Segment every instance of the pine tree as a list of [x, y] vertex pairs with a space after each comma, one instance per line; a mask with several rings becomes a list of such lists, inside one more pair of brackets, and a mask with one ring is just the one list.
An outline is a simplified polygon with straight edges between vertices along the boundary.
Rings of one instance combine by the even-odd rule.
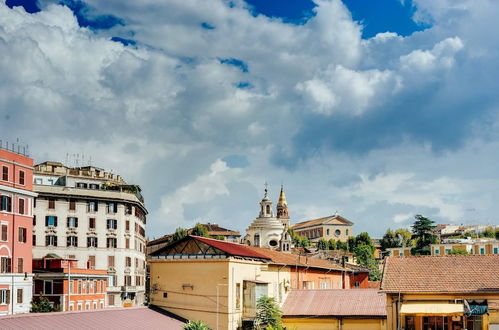
[[37, 300], [33, 300], [32, 299], [30, 312], [33, 313], [41, 313], [54, 312], [55, 310], [51, 303], [50, 302], [46, 297], [42, 296], [40, 296]]
[[266, 296], [264, 296], [257, 300], [257, 307], [255, 321], [255, 329], [267, 329], [271, 328], [277, 330], [282, 328], [281, 320], [282, 314], [274, 298]]
[[425, 254], [429, 255], [430, 251], [429, 246], [437, 241], [437, 236], [432, 233], [432, 230], [436, 227], [433, 221], [421, 215], [415, 215], [415, 221], [412, 226], [412, 237], [416, 242], [416, 247], [417, 248], [413, 249], [414, 254]]

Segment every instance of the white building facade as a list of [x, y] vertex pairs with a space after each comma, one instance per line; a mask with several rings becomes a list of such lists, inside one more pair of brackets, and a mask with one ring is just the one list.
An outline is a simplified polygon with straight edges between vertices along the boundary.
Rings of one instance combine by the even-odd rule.
[[146, 273], [145, 254], [145, 229], [147, 212], [138, 186], [128, 185], [119, 177], [94, 167], [68, 168], [59, 163], [46, 162], [35, 166], [34, 181], [34, 189], [38, 194], [34, 211], [35, 217], [33, 233], [33, 258], [40, 258], [52, 253], [60, 257], [78, 260], [78, 268], [101, 269], [107, 270], [108, 280], [106, 307], [121, 307], [143, 305], [145, 297], [145, 277]]

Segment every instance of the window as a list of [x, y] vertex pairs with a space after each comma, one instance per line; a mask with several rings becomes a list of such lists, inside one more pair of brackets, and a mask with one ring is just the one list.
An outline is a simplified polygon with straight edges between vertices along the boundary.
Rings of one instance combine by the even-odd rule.
[[235, 295], [236, 301], [236, 308], [239, 309], [240, 309], [241, 305], [241, 283], [236, 283]]
[[32, 246], [36, 246], [36, 235], [33, 234], [32, 237]]
[[68, 217], [67, 220], [67, 227], [70, 228], [77, 228], [78, 226], [78, 218], [74, 217]]
[[354, 287], [356, 288], [360, 288], [360, 282], [359, 281], [355, 281]]
[[74, 293], [74, 280], [70, 280], [72, 281], [69, 281], [69, 293]]
[[126, 220], [125, 231], [127, 231], [128, 232], [130, 228], [130, 221], [128, 220]]
[[71, 199], [69, 201], [69, 210], [73, 211], [76, 210], [76, 201]]
[[24, 243], [26, 243], [27, 239], [27, 229], [22, 227], [19, 227], [18, 237], [18, 241]]
[[335, 235], [338, 236], [341, 234], [341, 231], [338, 229], [335, 230]]
[[8, 225], [6, 224], [2, 224], [1, 227], [1, 240], [3, 241], [7, 241], [8, 239]]
[[440, 253], [440, 248], [439, 247], [435, 247], [434, 249], [435, 255], [439, 255]]
[[18, 205], [18, 213], [21, 214], [25, 214], [25, 199], [21, 198], [19, 198]]
[[92, 247], [96, 248], [97, 246], [97, 237], [87, 237], [87, 247]]
[[125, 209], [125, 214], [130, 215], [132, 214], [132, 205], [128, 204], [126, 204]]
[[128, 249], [130, 248], [130, 239], [126, 238], [125, 243], [125, 248]]
[[485, 254], [485, 249], [486, 248], [482, 247], [480, 249], [480, 254], [483, 255]]
[[98, 210], [98, 203], [95, 201], [89, 201], [88, 204], [88, 212], [97, 212]]
[[23, 258], [18, 258], [17, 260], [18, 262], [17, 267], [18, 265], [17, 273], [22, 273], [24, 272], [23, 263]]
[[426, 316], [428, 317], [423, 317], [423, 330], [431, 330], [436, 329], [443, 330], [447, 330], [449, 329], [448, 324], [448, 318], [444, 316]]
[[50, 235], [46, 236], [46, 246], [57, 246], [57, 236], [53, 235]]
[[117, 229], [117, 220], [115, 219], [107, 219], [107, 229]]
[[125, 286], [131, 286], [132, 284], [132, 277], [129, 275], [125, 275], [124, 280], [125, 278]]
[[36, 215], [33, 215], [33, 226], [36, 226]]
[[493, 254], [498, 254], [499, 250], [499, 248], [498, 247], [494, 247], [493, 250]]
[[131, 257], [125, 257], [125, 263], [126, 267], [131, 267]]
[[141, 284], [141, 276], [136, 276], [135, 279], [135, 284], [136, 286], [140, 286]]
[[46, 218], [45, 225], [48, 226], [52, 226], [56, 227], [57, 225], [57, 216], [46, 216]]
[[48, 208], [51, 209], [55, 209], [55, 200], [56, 199], [50, 198], [48, 202]]
[[117, 203], [111, 202], [113, 203], [107, 203], [107, 213], [111, 214], [115, 214], [117, 211]]
[[68, 236], [67, 239], [67, 247], [77, 247], [78, 245], [78, 237], [76, 236]]
[[329, 236], [330, 234], [330, 229], [326, 229], [326, 236]]
[[0, 289], [0, 304], [6, 305], [4, 304], [10, 304], [10, 290], [6, 289], [2, 289], [1, 291]]
[[350, 235], [349, 234], [349, 229], [346, 229], [346, 236]]
[[117, 239], [115, 238], [107, 238], [107, 248], [117, 248]]
[[82, 292], [82, 280], [78, 280], [78, 292], [76, 293], [81, 294]]
[[99, 185], [97, 184], [89, 184], [89, 189], [93, 189], [95, 190], [99, 189]]
[[43, 181], [42, 180], [41, 178], [36, 178], [35, 180], [35, 184], [40, 185], [41, 185]]
[[1, 210], [4, 211], [11, 212], [12, 210], [12, 199], [10, 196], [2, 195], [1, 198]]
[[326, 281], [320, 281], [320, 289], [325, 290], [323, 289], [328, 289], [328, 282]]
[[138, 258], [134, 258], [135, 262], [135, 268], [138, 268], [139, 266], [139, 259]]
[[20, 171], [19, 174], [19, 184], [21, 185], [25, 185], [25, 173], [24, 171]]
[[44, 294], [52, 294], [53, 292], [53, 281], [49, 280], [45, 281], [45, 280], [43, 281], [44, 285]]
[[254, 237], [254, 246], [259, 247], [260, 245], [260, 236], [259, 234], [255, 234]]
[[115, 265], [114, 260], [114, 256], [108, 256], [108, 267], [114, 267]]
[[481, 330], [482, 328], [482, 316], [480, 315], [473, 315], [475, 316], [471, 316], [467, 317], [467, 329], [470, 330]]
[[7, 166], [3, 166], [2, 169], [2, 180], [4, 181], [8, 181], [9, 179], [9, 168]]
[[108, 305], [110, 306], [114, 306], [115, 304], [115, 295], [108, 295]]
[[17, 302], [18, 304], [22, 304], [23, 302], [23, 289], [17, 289]]
[[94, 229], [96, 228], [95, 224], [96, 226], [96, 219], [94, 218], [89, 218], [89, 229]]
[[78, 188], [82, 188], [86, 189], [88, 185], [86, 184], [88, 183], [79, 182], [77, 184], [76, 182], [76, 187]]
[[11, 271], [11, 258], [5, 257], [1, 257], [0, 260], [0, 272], [3, 273], [10, 273]]
[[90, 269], [94, 269], [95, 267], [95, 256], [92, 255], [88, 257], [88, 268]]
[[415, 316], [406, 316], [406, 330], [415, 330]]

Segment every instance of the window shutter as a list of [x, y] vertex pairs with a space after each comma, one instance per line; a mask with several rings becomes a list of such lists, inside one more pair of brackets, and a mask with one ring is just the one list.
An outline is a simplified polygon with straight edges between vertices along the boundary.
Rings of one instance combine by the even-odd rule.
[[58, 221], [57, 216], [55, 216], [54, 219], [54, 226], [57, 227]]
[[7, 241], [7, 225], [2, 225], [1, 228], [2, 226], [2, 230], [1, 237], [3, 241]]
[[49, 216], [46, 216], [45, 219], [45, 226], [48, 226]]
[[70, 217], [68, 217], [67, 220], [67, 226], [69, 229], [70, 225]]
[[9, 304], [10, 304], [10, 291], [8, 288], [6, 291], [6, 303]]
[[18, 258], [18, 273], [22, 273], [24, 272], [23, 265], [23, 258]]
[[57, 236], [54, 236], [54, 246], [55, 246], [59, 245], [57, 243]]
[[78, 218], [75, 218], [75, 226], [77, 229], [78, 225]]
[[46, 241], [45, 245], [48, 246], [49, 246], [49, 236], [46, 236]]

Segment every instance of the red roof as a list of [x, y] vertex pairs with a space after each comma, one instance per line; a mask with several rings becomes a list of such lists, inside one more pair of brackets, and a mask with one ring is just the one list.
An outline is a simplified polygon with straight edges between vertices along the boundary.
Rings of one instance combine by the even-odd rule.
[[447, 255], [445, 256], [424, 256], [402, 257], [390, 257], [386, 258], [381, 286], [381, 291], [390, 292], [449, 292], [453, 293], [466, 292], [499, 292], [499, 255]]
[[22, 314], [0, 317], [0, 329], [5, 330], [45, 330], [88, 329], [176, 329], [183, 329], [184, 323], [164, 314], [145, 307], [136, 307], [134, 308], [104, 309], [98, 310], [65, 312]]
[[227, 253], [234, 256], [239, 256], [269, 260], [272, 259], [267, 256], [252, 250], [246, 246], [240, 244], [222, 241], [203, 237], [195, 236], [190, 235], [189, 237], [196, 240], [204, 243], [214, 247]]
[[381, 317], [386, 316], [386, 295], [372, 289], [336, 289], [334, 290], [291, 290], [283, 306], [283, 316], [288, 318], [302, 316], [308, 317], [313, 316], [377, 316]]

